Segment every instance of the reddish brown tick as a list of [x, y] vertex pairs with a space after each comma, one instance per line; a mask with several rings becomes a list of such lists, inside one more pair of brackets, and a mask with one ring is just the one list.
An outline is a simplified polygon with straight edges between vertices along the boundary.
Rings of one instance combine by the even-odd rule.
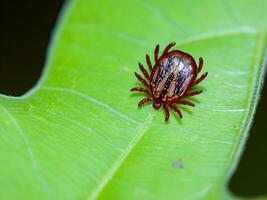
[[208, 73], [204, 73], [201, 77], [197, 79], [197, 74], [201, 71], [203, 64], [203, 60], [200, 56], [198, 68], [193, 57], [188, 54], [178, 50], [168, 51], [177, 43], [173, 42], [166, 46], [161, 56], [158, 58], [159, 49], [159, 45], [156, 46], [154, 52], [154, 57], [155, 63], [153, 68], [150, 59], [148, 55], [146, 55], [146, 60], [150, 73], [147, 72], [147, 71], [141, 63], [139, 63], [139, 67], [143, 74], [145, 78], [144, 80], [139, 74], [135, 72], [136, 78], [143, 84], [145, 88], [139, 87], [132, 88], [131, 91], [141, 92], [147, 94], [149, 97], [142, 99], [137, 106], [141, 106], [148, 102], [153, 102], [154, 109], [159, 110], [162, 104], [165, 114], [165, 121], [169, 120], [169, 108], [176, 112], [182, 118], [182, 113], [179, 108], [177, 108], [175, 104], [182, 104], [191, 106], [195, 105], [191, 102], [183, 99], [200, 94], [203, 90], [192, 91], [188, 91], [194, 86], [195, 86], [205, 79]]

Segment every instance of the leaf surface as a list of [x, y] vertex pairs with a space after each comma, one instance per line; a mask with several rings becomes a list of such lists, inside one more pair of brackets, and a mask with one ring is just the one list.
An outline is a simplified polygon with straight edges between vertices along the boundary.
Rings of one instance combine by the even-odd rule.
[[[46, 69], [41, 81], [31, 92], [20, 98], [0, 96], [0, 199], [147, 199], [226, 199], [234, 198], [225, 190], [225, 185], [237, 162], [250, 126], [257, 101], [264, 72], [264, 64], [263, 60], [266, 43], [267, 4], [265, 0], [249, 1], [206, 0], [202, 1], [150, 1], [115, 1], [94, 1], [80, 0], [68, 3], [60, 20], [50, 48]], [[163, 110], [155, 111], [150, 104], [141, 109], [137, 109], [137, 103], [144, 96], [130, 93], [129, 89], [139, 85], [133, 74], [138, 71], [137, 62], [145, 63], [145, 54], [152, 56], [155, 45], [159, 43], [162, 49], [171, 41], [177, 41], [175, 48], [188, 52], [197, 60], [201, 55], [204, 59], [203, 71], [209, 71], [208, 78], [195, 89], [204, 89], [204, 93], [191, 99], [197, 106], [193, 108], [181, 106], [185, 118], [181, 120], [172, 112], [169, 123], [165, 124]]]

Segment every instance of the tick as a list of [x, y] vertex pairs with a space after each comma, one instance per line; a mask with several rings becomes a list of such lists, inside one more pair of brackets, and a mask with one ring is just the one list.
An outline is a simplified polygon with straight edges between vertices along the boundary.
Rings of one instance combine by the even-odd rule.
[[158, 58], [159, 50], [159, 45], [156, 45], [154, 52], [154, 59], [155, 63], [153, 67], [152, 66], [151, 61], [148, 55], [146, 55], [146, 61], [149, 69], [149, 73], [140, 62], [139, 67], [141, 71], [145, 78], [144, 78], [135, 72], [136, 78], [142, 83], [144, 87], [135, 87], [131, 89], [131, 91], [145, 93], [149, 97], [144, 98], [139, 102], [138, 107], [142, 106], [146, 103], [151, 102], [153, 103], [153, 109], [159, 110], [162, 106], [165, 113], [165, 121], [168, 121], [170, 115], [168, 110], [171, 109], [178, 114], [181, 119], [183, 117], [182, 113], [177, 106], [178, 104], [182, 104], [190, 106], [196, 106], [191, 102], [184, 98], [197, 95], [203, 92], [201, 90], [191, 91], [191, 88], [197, 85], [206, 78], [208, 72], [202, 74], [200, 78], [197, 78], [198, 74], [201, 72], [203, 64], [203, 60], [200, 56], [198, 67], [193, 57], [187, 53], [178, 50], [174, 50], [170, 51], [171, 48], [177, 44], [174, 42], [172, 42], [166, 46], [161, 56]]

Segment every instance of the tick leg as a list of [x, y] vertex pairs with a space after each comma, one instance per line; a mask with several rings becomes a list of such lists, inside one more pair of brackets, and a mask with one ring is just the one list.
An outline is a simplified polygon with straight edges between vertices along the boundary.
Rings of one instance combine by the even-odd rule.
[[139, 107], [144, 105], [144, 104], [148, 102], [153, 101], [153, 98], [145, 98], [141, 100], [138, 104]]
[[171, 104], [168, 104], [168, 105], [171, 109], [177, 113], [178, 113], [179, 117], [182, 118], [183, 117], [182, 113], [178, 108]]
[[198, 74], [202, 69], [203, 63], [203, 58], [201, 57], [199, 59]]
[[164, 102], [163, 107], [163, 108], [165, 112], [165, 121], [167, 122], [169, 118], [170, 115], [169, 110], [166, 104]]
[[161, 55], [166, 55], [164, 54], [168, 53], [169, 49], [176, 45], [176, 43], [174, 42], [172, 42], [168, 44], [164, 50], [163, 54]]
[[193, 107], [196, 105], [192, 103], [192, 102], [184, 100], [181, 100], [176, 103], [181, 104], [188, 105]]
[[146, 61], [149, 68], [150, 72], [152, 72], [152, 65], [150, 59], [148, 55], [146, 55]]
[[139, 63], [139, 67], [143, 74], [149, 82], [150, 78], [148, 74], [148, 73], [144, 67], [141, 63]]
[[149, 90], [139, 87], [134, 87], [136, 88], [133, 88], [129, 91], [132, 91], [144, 93], [150, 95], [150, 94]]
[[157, 44], [154, 51], [154, 54], [155, 64], [158, 60], [159, 46], [159, 45], [160, 44]]
[[189, 97], [197, 95], [203, 92], [201, 91], [203, 90], [198, 90], [200, 91], [196, 91], [190, 92], [184, 95], [183, 97]]
[[198, 79], [193, 82], [192, 87], [198, 84], [202, 81], [204, 80], [208, 73], [207, 71], [206, 73], [205, 73]]
[[148, 84], [140, 75], [135, 72], [135, 75], [138, 80], [146, 87], [148, 88]]

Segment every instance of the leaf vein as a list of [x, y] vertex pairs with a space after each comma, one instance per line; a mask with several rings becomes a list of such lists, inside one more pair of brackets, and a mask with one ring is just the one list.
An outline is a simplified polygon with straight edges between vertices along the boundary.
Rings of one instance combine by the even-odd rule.
[[131, 118], [123, 113], [102, 102], [89, 96], [88, 95], [78, 91], [72, 90], [67, 88], [51, 86], [44, 86], [40, 89], [49, 90], [51, 90], [64, 92], [69, 94], [74, 95], [89, 101], [96, 105], [100, 106], [104, 108], [114, 114], [127, 121], [135, 124], [139, 124], [141, 122], [135, 121], [137, 120]]
[[24, 143], [29, 157], [31, 161], [32, 166], [35, 172], [42, 187], [46, 192], [45, 192], [46, 194], [50, 193], [50, 190], [47, 183], [42, 176], [40, 172], [40, 170], [37, 164], [34, 154], [30, 145], [29, 140], [26, 135], [22, 128], [21, 127], [18, 122], [12, 114], [4, 106], [0, 104], [0, 106], [2, 109], [10, 119], [12, 123], [13, 123], [21, 137], [22, 137]]
[[101, 193], [109, 182], [113, 177], [118, 170], [131, 152], [138, 143], [142, 137], [149, 127], [157, 112], [153, 111], [149, 113], [144, 122], [140, 127], [136, 134], [125, 149], [124, 151], [113, 164], [109, 171], [106, 173], [96, 188], [87, 199], [90, 200], [95, 200]]

